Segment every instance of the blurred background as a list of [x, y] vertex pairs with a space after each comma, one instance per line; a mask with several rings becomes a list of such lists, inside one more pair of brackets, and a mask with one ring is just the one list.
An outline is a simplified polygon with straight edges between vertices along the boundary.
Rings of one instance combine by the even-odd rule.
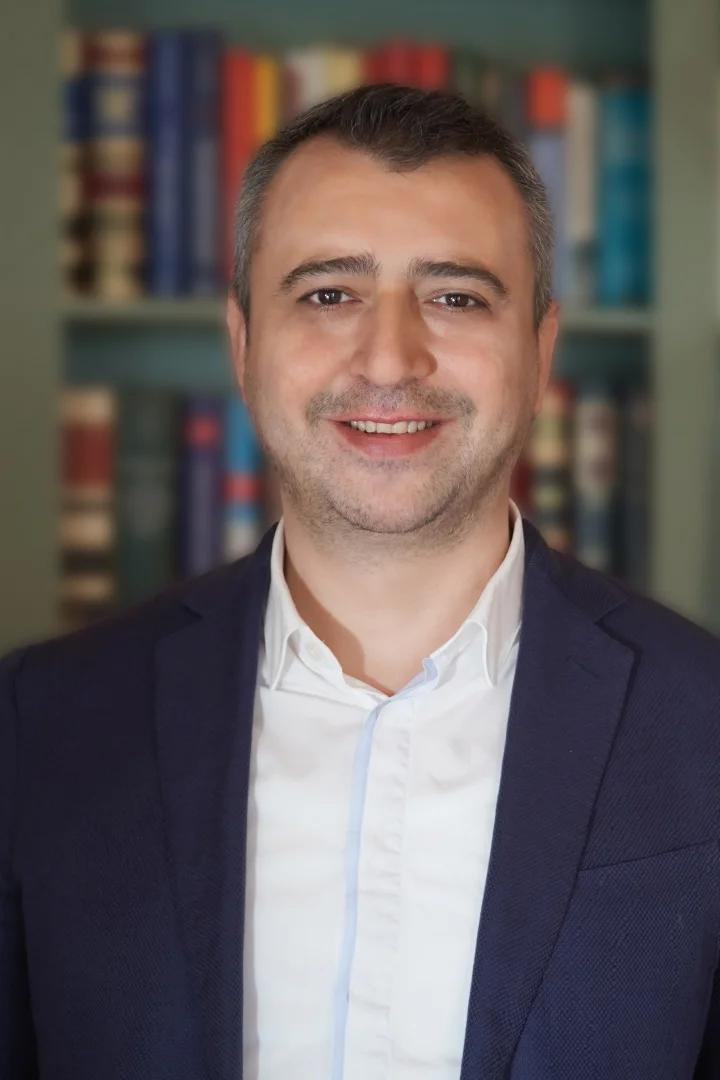
[[230, 256], [230, 209], [248, 157], [280, 124], [311, 104], [361, 83], [385, 81], [458, 90], [524, 139], [550, 191], [558, 234], [555, 288], [564, 319], [553, 382], [514, 479], [514, 497], [551, 543], [718, 631], [720, 627], [718, 387], [720, 7], [709, 0], [522, 0], [366, 1], [361, 5], [289, 0], [35, 0], [3, 13], [2, 78], [0, 433], [0, 648], [81, 626], [150, 596], [163, 586], [249, 552], [278, 513], [277, 496], [233, 382], [221, 315]]

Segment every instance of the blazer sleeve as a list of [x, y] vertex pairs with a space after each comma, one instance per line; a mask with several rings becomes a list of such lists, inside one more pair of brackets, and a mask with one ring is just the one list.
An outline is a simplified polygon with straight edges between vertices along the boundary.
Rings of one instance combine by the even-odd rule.
[[17, 796], [18, 722], [15, 700], [15, 678], [27, 650], [19, 650], [0, 660], [0, 1076], [5, 1080], [36, 1080], [39, 1075], [31, 1010], [19, 884], [13, 875], [12, 852], [15, 808]]

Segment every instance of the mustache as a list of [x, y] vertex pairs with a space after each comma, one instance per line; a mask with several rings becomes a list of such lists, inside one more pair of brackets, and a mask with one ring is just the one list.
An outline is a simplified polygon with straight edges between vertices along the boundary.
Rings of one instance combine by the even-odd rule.
[[471, 416], [477, 411], [473, 402], [464, 395], [435, 388], [425, 388], [409, 393], [407, 387], [389, 388], [375, 388], [374, 392], [369, 388], [359, 387], [346, 393], [336, 394], [324, 390], [312, 398], [306, 409], [307, 420], [311, 422], [340, 413], [356, 412], [360, 415], [386, 411], [399, 413], [403, 411], [427, 412], [446, 419]]

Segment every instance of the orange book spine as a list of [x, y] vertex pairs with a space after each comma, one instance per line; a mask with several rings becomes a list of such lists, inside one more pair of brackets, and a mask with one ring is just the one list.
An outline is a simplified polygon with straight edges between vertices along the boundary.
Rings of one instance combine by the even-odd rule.
[[527, 84], [528, 104], [528, 118], [530, 126], [535, 130], [565, 128], [567, 116], [568, 76], [564, 70], [556, 67], [539, 67], [529, 71]]

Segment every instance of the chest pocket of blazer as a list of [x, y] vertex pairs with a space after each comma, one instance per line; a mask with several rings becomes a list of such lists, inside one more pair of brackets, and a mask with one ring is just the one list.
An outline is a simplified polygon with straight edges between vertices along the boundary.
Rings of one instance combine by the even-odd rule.
[[[702, 1038], [718, 951], [720, 913], [718, 844], [714, 841], [614, 864], [580, 869], [568, 909], [516, 1052], [511, 1076], [556, 1079], [589, 1075], [611, 1080], [650, 1080], [691, 1076]], [[589, 1060], [594, 1071], [586, 1072]]]

